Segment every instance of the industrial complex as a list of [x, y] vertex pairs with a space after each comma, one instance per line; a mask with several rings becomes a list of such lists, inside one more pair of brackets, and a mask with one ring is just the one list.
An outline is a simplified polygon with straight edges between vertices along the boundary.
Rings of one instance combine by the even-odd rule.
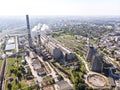
[[[117, 52], [118, 48], [115, 48], [115, 53], [113, 48], [109, 51], [113, 54], [109, 54], [109, 52], [107, 52], [108, 46], [104, 46], [103, 43], [105, 38], [100, 37], [101, 41], [97, 39], [97, 43], [96, 44], [94, 40], [97, 38], [91, 38], [92, 35], [84, 36], [74, 35], [68, 34], [73, 32], [75, 32], [68, 28], [68, 32], [63, 30], [68, 26], [60, 24], [61, 27], [65, 27], [59, 30], [59, 32], [55, 31], [52, 32], [43, 30], [43, 25], [45, 28], [45, 25], [39, 24], [35, 26], [34, 30], [30, 28], [30, 26], [29, 15], [26, 15], [26, 29], [24, 34], [19, 31], [19, 33], [13, 33], [13, 32], [8, 34], [4, 37], [4, 41], [1, 40], [2, 50], [0, 54], [1, 56], [2, 61], [3, 59], [0, 77], [0, 90], [111, 90], [115, 89], [116, 90], [120, 90], [120, 79], [119, 66], [120, 62], [119, 61], [119, 57], [112, 56], [114, 55], [114, 54], [119, 56]], [[113, 37], [110, 33], [110, 38], [105, 41], [108, 42], [113, 46], [112, 42], [118, 43], [120, 39], [116, 37], [117, 39], [118, 40], [114, 39], [114, 41], [109, 41]], [[53, 28], [51, 29], [57, 28], [57, 24], [50, 27]], [[26, 85], [22, 85], [23, 82]], [[93, 41], [90, 39], [94, 39]], [[85, 23], [83, 26], [86, 25]], [[116, 59], [117, 61], [113, 60]], [[68, 27], [70, 27], [69, 24]], [[75, 25], [73, 28], [74, 29]]]

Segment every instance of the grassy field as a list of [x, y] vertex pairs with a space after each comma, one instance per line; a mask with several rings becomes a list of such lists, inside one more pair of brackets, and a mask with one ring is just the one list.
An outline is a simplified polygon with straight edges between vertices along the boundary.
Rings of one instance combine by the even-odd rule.
[[2, 67], [2, 61], [4, 60], [0, 60], [0, 72]]
[[[33, 83], [33, 79], [31, 80], [26, 80], [24, 79], [24, 75], [22, 75], [21, 82], [20, 80], [18, 84], [16, 84], [16, 82], [17, 76], [15, 74], [11, 73], [11, 70], [15, 68], [18, 69], [21, 63], [22, 58], [20, 56], [18, 59], [18, 63], [16, 63], [16, 59], [14, 58], [8, 58], [7, 61], [6, 74], [5, 73], [6, 81], [5, 90], [8, 90], [8, 84], [9, 82], [12, 86], [12, 90], [18, 90], [20, 88], [26, 87], [27, 86], [31, 83]], [[23, 90], [28, 90], [28, 88], [27, 88]], [[12, 78], [12, 80], [9, 79]]]
[[77, 39], [73, 36], [69, 35], [64, 35], [60, 36], [53, 38], [55, 39], [67, 47], [73, 50], [76, 48], [79, 48], [84, 49], [85, 43], [86, 45], [86, 40], [83, 40]]

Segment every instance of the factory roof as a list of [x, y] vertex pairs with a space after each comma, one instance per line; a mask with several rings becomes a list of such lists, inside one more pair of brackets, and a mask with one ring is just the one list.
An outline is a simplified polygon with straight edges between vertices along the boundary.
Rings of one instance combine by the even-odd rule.
[[72, 53], [69, 49], [68, 51], [68, 47], [67, 49], [66, 47], [59, 44], [56, 45], [66, 53]]
[[[50, 39], [48, 45], [49, 43], [49, 47], [51, 47], [53, 49], [57, 48], [56, 47], [61, 49], [64, 53], [72, 53], [72, 51], [71, 51], [66, 47], [60, 44], [55, 40], [54, 39]], [[44, 40], [48, 40], [44, 37], [46, 36], [42, 36], [40, 37]]]
[[14, 50], [15, 48], [15, 44], [7, 44], [5, 48], [5, 50]]
[[38, 64], [33, 64], [34, 69], [37, 70], [42, 68], [41, 64], [40, 63]]
[[7, 44], [11, 44], [16, 42], [15, 41], [14, 37], [11, 37], [7, 42]]

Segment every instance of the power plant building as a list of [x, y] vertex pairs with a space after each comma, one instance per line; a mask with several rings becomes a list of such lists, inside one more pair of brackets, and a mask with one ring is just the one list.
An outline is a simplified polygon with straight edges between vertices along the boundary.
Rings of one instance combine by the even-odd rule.
[[102, 64], [103, 56], [99, 54], [95, 54], [97, 55], [93, 56], [93, 59], [91, 60], [90, 67], [92, 71], [98, 72], [102, 72], [102, 69], [103, 65]]
[[90, 47], [89, 46], [87, 55], [86, 59], [89, 63], [93, 58], [93, 57], [97, 52], [95, 48], [94, 47]]
[[90, 65], [90, 69], [93, 71], [97, 72], [101, 72], [102, 71], [103, 63], [102, 65], [103, 55], [99, 54], [95, 48], [93, 47], [89, 47], [89, 48], [86, 59], [88, 63], [89, 61]]
[[[41, 36], [41, 40], [43, 44], [44, 44], [46, 48], [53, 57], [54, 59], [59, 61], [65, 64], [67, 62], [73, 61], [77, 58], [76, 57], [75, 53], [71, 51], [65, 47], [60, 44], [59, 44], [56, 42], [52, 40], [48, 40], [48, 38], [44, 36]], [[46, 43], [46, 44], [45, 45], [45, 43]]]

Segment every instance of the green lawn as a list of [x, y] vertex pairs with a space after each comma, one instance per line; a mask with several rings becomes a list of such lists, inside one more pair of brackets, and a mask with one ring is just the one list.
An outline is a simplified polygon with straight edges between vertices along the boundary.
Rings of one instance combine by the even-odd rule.
[[[10, 75], [10, 71], [13, 67], [14, 69], [14, 66], [17, 66], [16, 61], [16, 59], [14, 58], [8, 58], [7, 61], [7, 70], [6, 74], [9, 75]], [[21, 58], [18, 58], [18, 67], [21, 63]]]

